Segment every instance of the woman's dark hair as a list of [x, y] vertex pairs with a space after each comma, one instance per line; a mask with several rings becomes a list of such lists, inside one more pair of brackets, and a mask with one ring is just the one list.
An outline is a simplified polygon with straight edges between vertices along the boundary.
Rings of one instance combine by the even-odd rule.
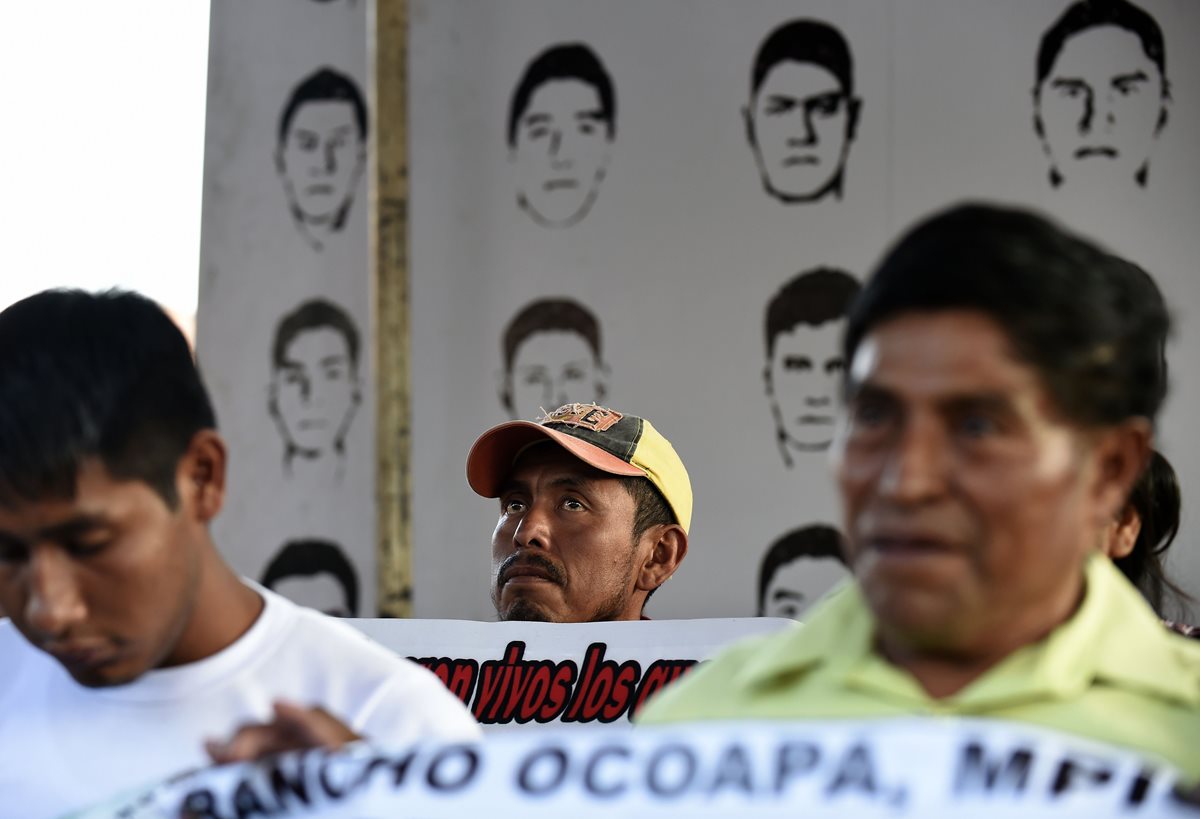
[[1165, 603], [1172, 597], [1179, 603], [1189, 603], [1192, 598], [1167, 577], [1164, 564], [1166, 552], [1178, 533], [1181, 509], [1181, 494], [1177, 476], [1170, 462], [1157, 451], [1153, 451], [1150, 461], [1131, 491], [1126, 508], [1135, 511], [1141, 524], [1134, 546], [1128, 555], [1114, 560], [1115, 565], [1143, 594], [1155, 610], [1162, 616]]

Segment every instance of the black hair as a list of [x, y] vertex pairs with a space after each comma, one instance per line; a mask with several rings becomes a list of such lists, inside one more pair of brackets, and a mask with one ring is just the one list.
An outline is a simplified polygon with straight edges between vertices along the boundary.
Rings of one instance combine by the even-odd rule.
[[616, 134], [616, 107], [613, 83], [603, 64], [595, 53], [586, 44], [575, 42], [555, 45], [542, 52], [529, 63], [514, 90], [510, 104], [507, 134], [509, 147], [515, 147], [519, 123], [527, 108], [534, 91], [544, 83], [554, 80], [577, 80], [592, 86], [596, 91], [600, 104], [601, 115], [606, 124], [610, 141]]
[[1166, 576], [1165, 554], [1178, 533], [1181, 511], [1181, 493], [1177, 476], [1170, 462], [1159, 451], [1152, 451], [1150, 461], [1131, 491], [1126, 506], [1137, 514], [1141, 527], [1129, 555], [1114, 559], [1114, 563], [1141, 592], [1159, 615], [1164, 616], [1164, 605], [1170, 595], [1181, 603], [1187, 603], [1192, 598]]
[[198, 431], [217, 427], [214, 411], [183, 333], [157, 304], [136, 293], [115, 290], [94, 294], [78, 290], [49, 290], [19, 301], [0, 313], [0, 503], [74, 498], [78, 473], [85, 460], [97, 456], [113, 479], [143, 481], [173, 509], [178, 502], [175, 479], [178, 463]]
[[590, 310], [574, 300], [563, 298], [545, 298], [531, 302], [514, 315], [504, 331], [503, 340], [503, 352], [506, 371], [511, 371], [519, 346], [532, 335], [539, 332], [566, 331], [578, 333], [588, 343], [597, 362], [601, 359], [601, 334], [599, 322]]
[[1151, 15], [1126, 0], [1080, 0], [1070, 6], [1044, 34], [1039, 45], [1036, 62], [1036, 83], [1039, 88], [1051, 71], [1066, 40], [1072, 36], [1090, 28], [1107, 25], [1118, 26], [1139, 36], [1144, 53], [1158, 68], [1163, 80], [1163, 96], [1169, 96], [1165, 67], [1165, 48], [1163, 34], [1158, 24]]
[[333, 542], [316, 539], [302, 539], [287, 542], [272, 559], [265, 569], [260, 582], [263, 586], [273, 589], [278, 582], [289, 577], [308, 577], [326, 573], [331, 574], [342, 586], [348, 611], [352, 617], [358, 616], [359, 590], [357, 574], [354, 568], [339, 546]]
[[352, 107], [360, 140], [365, 140], [367, 136], [367, 115], [365, 103], [355, 82], [348, 76], [325, 66], [305, 78], [293, 90], [280, 116], [278, 128], [278, 141], [281, 146], [286, 140], [294, 115], [301, 105], [312, 102], [348, 102]]
[[781, 567], [801, 558], [834, 559], [844, 564], [841, 535], [835, 528], [822, 524], [813, 524], [789, 531], [774, 542], [765, 553], [760, 566], [758, 581], [758, 609], [760, 617], [766, 612], [766, 593], [772, 579]]
[[[662, 525], [677, 524], [678, 520], [662, 492], [646, 477], [638, 476], [622, 476], [617, 479], [634, 500], [635, 510], [632, 534], [635, 541], [653, 526]], [[643, 607], [657, 589], [649, 590], [643, 603]]]
[[755, 96], [770, 70], [781, 62], [789, 61], [814, 63], [826, 69], [838, 79], [846, 96], [852, 96], [854, 88], [853, 71], [853, 61], [847, 41], [838, 29], [825, 22], [811, 19], [796, 19], [783, 24], [771, 32], [759, 48], [754, 61], [751, 78], [751, 97]]
[[1060, 410], [1077, 423], [1100, 426], [1139, 416], [1154, 421], [1167, 392], [1165, 343], [1171, 323], [1160, 291], [1146, 272], [1032, 212], [979, 204], [966, 204], [943, 211], [918, 224], [894, 245], [851, 306], [843, 348], [848, 373], [855, 350], [872, 328], [904, 313], [958, 310], [978, 311], [1001, 325], [1019, 358], [1034, 367]]
[[285, 367], [287, 350], [292, 341], [302, 332], [328, 327], [341, 333], [345, 339], [351, 364], [356, 369], [358, 364], [359, 342], [358, 332], [348, 314], [341, 307], [322, 299], [313, 299], [303, 303], [280, 320], [276, 330], [272, 351], [273, 366], [277, 369]]
[[799, 274], [784, 284], [767, 305], [765, 328], [767, 359], [771, 358], [776, 337], [802, 323], [814, 326], [845, 318], [850, 305], [861, 288], [860, 283], [851, 275], [841, 270], [825, 267], [819, 267]]
[[620, 476], [619, 481], [635, 502], [635, 512], [632, 535], [635, 539], [655, 525], [677, 524], [678, 520], [661, 491], [647, 478], [640, 476]]

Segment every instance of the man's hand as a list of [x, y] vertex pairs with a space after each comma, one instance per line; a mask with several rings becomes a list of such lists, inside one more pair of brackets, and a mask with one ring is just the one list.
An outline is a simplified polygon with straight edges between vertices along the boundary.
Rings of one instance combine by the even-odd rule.
[[267, 723], [242, 725], [226, 742], [211, 740], [205, 741], [205, 748], [211, 759], [218, 764], [251, 761], [285, 751], [315, 748], [335, 749], [361, 738], [336, 718], [320, 707], [309, 708], [277, 700], [273, 705], [274, 719]]

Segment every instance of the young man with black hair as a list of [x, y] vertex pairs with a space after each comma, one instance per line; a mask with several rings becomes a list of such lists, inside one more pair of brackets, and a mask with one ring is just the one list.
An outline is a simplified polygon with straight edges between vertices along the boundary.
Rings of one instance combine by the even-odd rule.
[[269, 388], [268, 411], [275, 423], [284, 445], [283, 466], [285, 474], [314, 470], [340, 478], [344, 467], [346, 437], [361, 402], [359, 375], [360, 337], [354, 322], [343, 308], [325, 299], [312, 299], [302, 303], [282, 318], [277, 326], [271, 352], [272, 377]]
[[513, 419], [533, 419], [573, 398], [602, 402], [606, 394], [608, 369], [603, 360], [601, 328], [596, 316], [587, 308], [575, 300], [555, 297], [537, 299], [519, 310], [508, 323], [501, 340], [503, 364], [500, 387], [500, 402]]
[[840, 343], [849, 306], [860, 289], [860, 283], [847, 272], [834, 268], [820, 267], [800, 273], [783, 285], [768, 303], [764, 322], [766, 351], [764, 382], [776, 428], [778, 447], [785, 466], [791, 468], [800, 454], [827, 450], [833, 438], [837, 394], [844, 365]]
[[293, 601], [331, 616], [353, 618], [359, 616], [359, 584], [357, 572], [341, 547], [332, 541], [314, 538], [290, 540], [270, 559], [260, 578], [261, 585]]
[[820, 597], [847, 576], [847, 570], [842, 553], [841, 535], [834, 527], [824, 524], [811, 524], [790, 531], [775, 541], [764, 554], [759, 570], [757, 615], [797, 619]]
[[227, 450], [186, 340], [162, 310], [142, 296], [118, 292], [47, 291], [0, 312], [0, 604], [11, 617], [0, 628], [0, 802], [19, 807], [22, 819], [56, 816], [207, 761], [203, 738], [228, 734], [244, 722], [280, 715], [304, 732], [332, 712], [359, 733], [400, 741], [421, 737], [470, 738], [479, 730], [463, 706], [429, 673], [372, 643], [351, 628], [241, 580], [221, 559], [208, 528], [224, 502]]
[[672, 445], [646, 420], [595, 404], [566, 404], [535, 422], [513, 421], [491, 428], [478, 438], [468, 454], [467, 474], [470, 487], [481, 496], [499, 499], [499, 518], [492, 537], [492, 597], [499, 619], [557, 622], [587, 622], [641, 619], [647, 599], [675, 572], [686, 555], [692, 508], [691, 486], [687, 471]]
[[842, 196], [846, 161], [857, 132], [862, 102], [855, 94], [853, 59], [849, 44], [838, 29], [822, 20], [798, 19], [784, 23], [770, 33], [759, 48], [752, 67], [749, 102], [742, 110], [748, 142], [755, 158], [765, 192], [784, 204], [811, 203], [830, 196], [836, 199]]
[[518, 176], [517, 203], [535, 223], [544, 227], [568, 227], [582, 220], [593, 206], [606, 172], [616, 128], [615, 88], [607, 70], [593, 50], [582, 42], [555, 44], [536, 56], [525, 69], [514, 90], [509, 109], [507, 141]]
[[1024, 721], [1139, 751], [1200, 777], [1200, 646], [1167, 631], [1136, 589], [1099, 553], [1097, 532], [1117, 514], [1148, 458], [1155, 418], [1167, 391], [1161, 345], [1170, 324], [1161, 295], [1148, 279], [1131, 276], [1125, 263], [1040, 217], [1025, 212], [975, 205], [946, 210], [917, 226], [891, 250], [852, 306], [845, 339], [845, 405], [831, 454], [843, 504], [846, 555], [855, 580], [825, 600], [799, 628], [730, 649], [647, 704], [640, 718], [649, 723], [728, 718], [878, 718], [935, 713]]
[[1151, 14], [1125, 0], [1079, 0], [1067, 8], [1041, 38], [1036, 60], [1036, 74], [1033, 92], [1035, 131], [1050, 162], [1049, 179], [1055, 188], [1069, 179], [1086, 176], [1126, 183], [1131, 179], [1139, 186], [1146, 186], [1153, 145], [1167, 123], [1170, 94], [1163, 33]]
[[301, 233], [314, 250], [323, 250], [330, 237], [344, 228], [367, 157], [367, 115], [365, 102], [354, 80], [341, 72], [325, 67], [304, 78], [293, 90], [283, 108], [279, 119], [275, 160], [276, 170], [283, 185], [291, 215]]

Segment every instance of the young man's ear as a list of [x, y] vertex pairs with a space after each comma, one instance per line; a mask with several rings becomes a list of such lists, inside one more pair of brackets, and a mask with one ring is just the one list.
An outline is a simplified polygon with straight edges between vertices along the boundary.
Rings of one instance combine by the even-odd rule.
[[225, 444], [219, 433], [213, 429], [204, 429], [195, 433], [178, 466], [177, 485], [181, 502], [192, 511], [195, 518], [206, 523], [216, 517], [222, 507], [225, 491], [227, 452]]
[[1127, 503], [1130, 491], [1148, 464], [1151, 452], [1152, 430], [1149, 420], [1142, 418], [1132, 418], [1097, 433], [1095, 448], [1097, 458], [1095, 482], [1093, 493], [1097, 518], [1095, 524], [1098, 530], [1114, 519], [1120, 519]]
[[688, 547], [688, 536], [679, 524], [660, 524], [650, 528], [643, 536], [654, 539], [647, 557], [639, 569], [635, 585], [638, 590], [650, 592], [658, 588], [670, 578], [678, 568], [686, 555]]
[[851, 142], [855, 139], [861, 111], [862, 102], [861, 98], [855, 97], [849, 97], [847, 100], [847, 130], [846, 132], [847, 142]]
[[513, 403], [511, 375], [506, 369], [501, 369], [496, 372], [497, 388], [497, 394], [502, 408], [509, 414], [510, 418], [517, 419]]
[[742, 116], [744, 124], [747, 142], [753, 148], [757, 151], [757, 140], [753, 116], [751, 109], [749, 105], [745, 105], [740, 108], [740, 112]]

